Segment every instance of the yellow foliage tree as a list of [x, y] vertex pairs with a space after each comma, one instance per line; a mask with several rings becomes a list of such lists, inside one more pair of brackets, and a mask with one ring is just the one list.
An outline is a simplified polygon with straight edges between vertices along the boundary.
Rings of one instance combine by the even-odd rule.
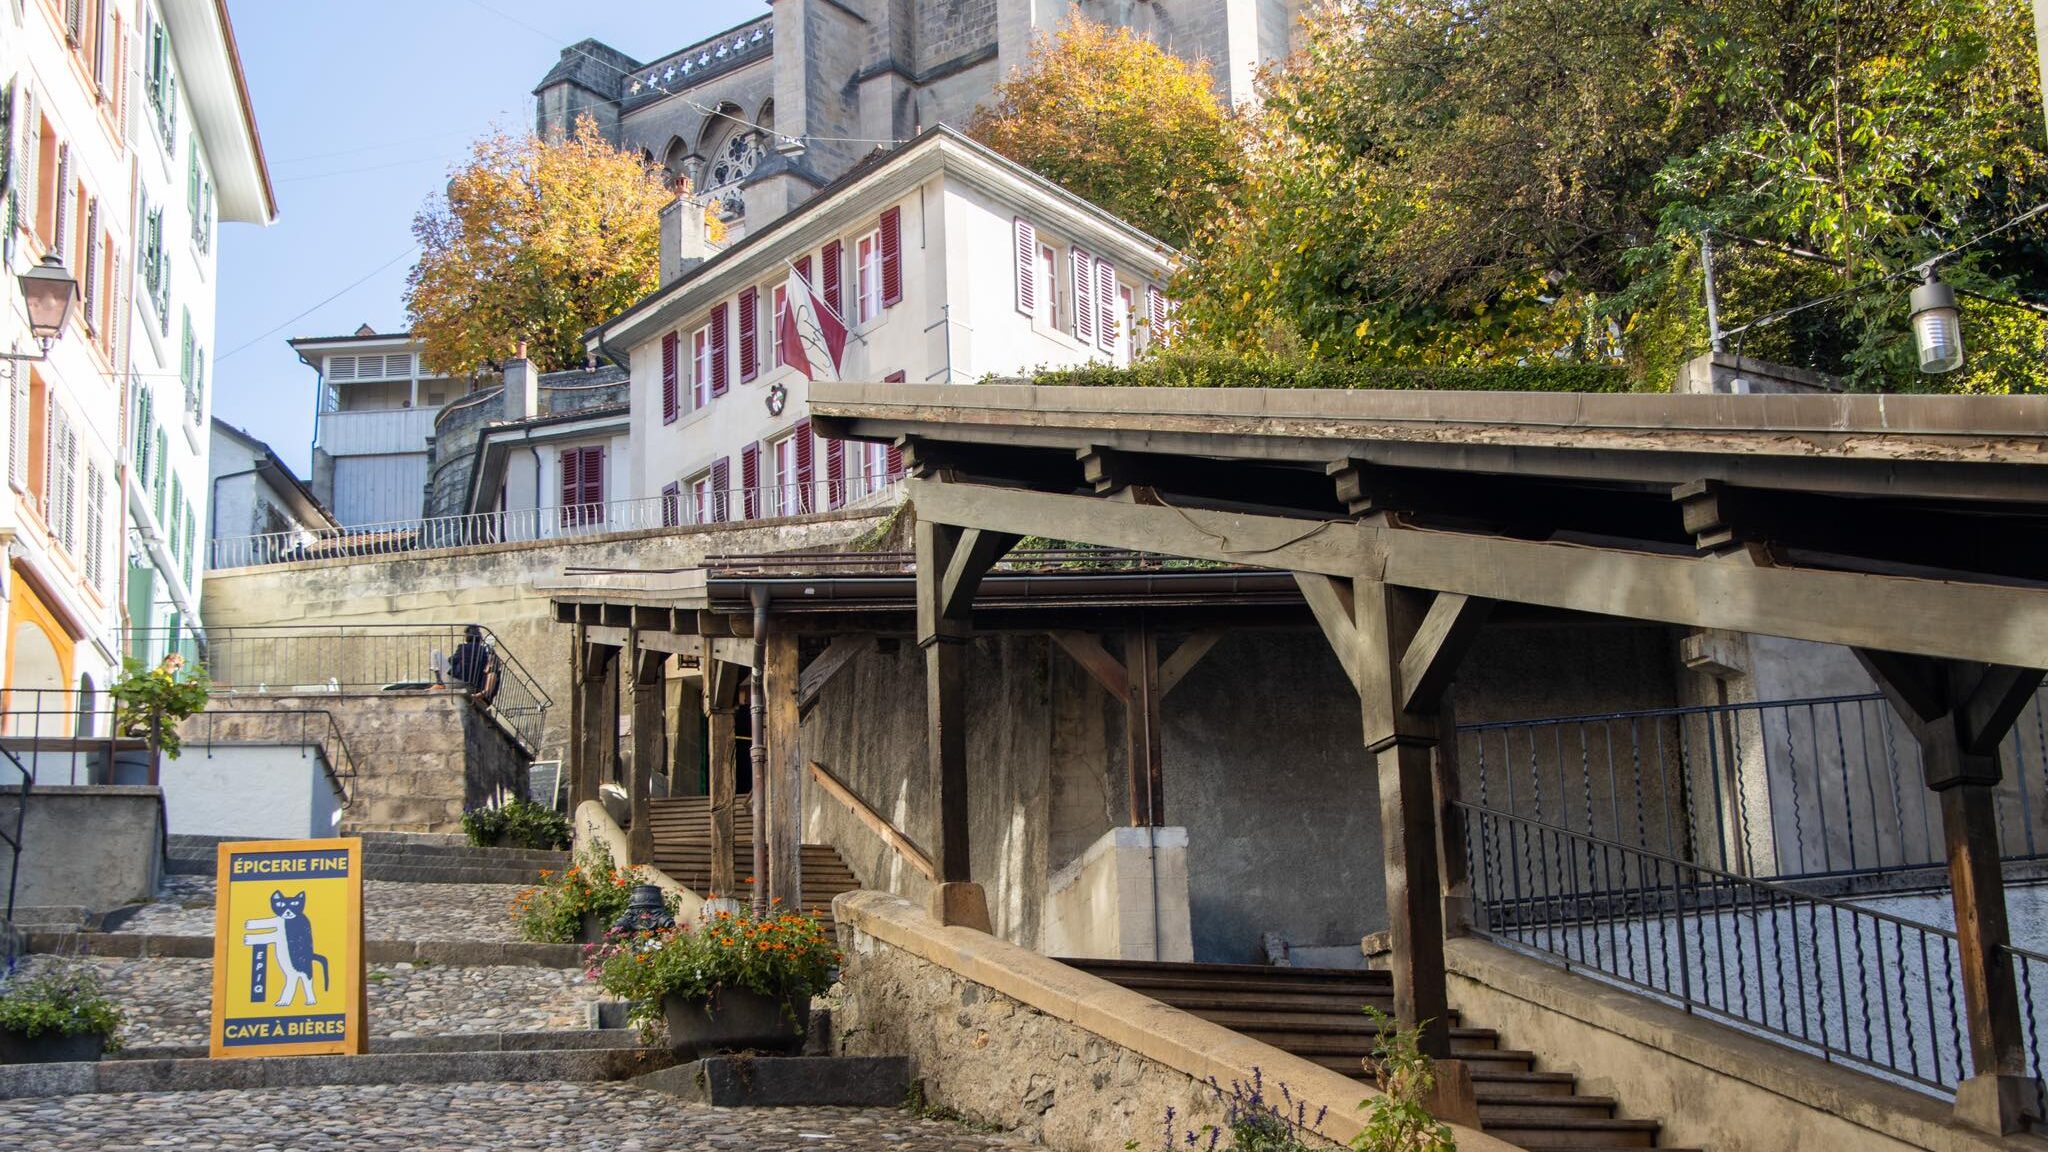
[[520, 341], [540, 371], [557, 370], [584, 362], [582, 335], [588, 328], [615, 315], [657, 286], [659, 267], [659, 212], [672, 196], [661, 170], [608, 143], [588, 116], [579, 118], [573, 135], [558, 142], [496, 133], [474, 143], [470, 159], [452, 173], [444, 194], [435, 197], [416, 215], [412, 229], [423, 254], [408, 277], [406, 302], [412, 331], [422, 342], [424, 367], [438, 373], [466, 375], [506, 360]]
[[1179, 246], [1216, 210], [1237, 178], [1240, 153], [1236, 126], [1215, 92], [1207, 62], [1187, 63], [1125, 29], [1089, 21], [1075, 7], [1054, 35], [1038, 37], [1027, 65], [1001, 84], [968, 126], [971, 137], [1168, 243]]

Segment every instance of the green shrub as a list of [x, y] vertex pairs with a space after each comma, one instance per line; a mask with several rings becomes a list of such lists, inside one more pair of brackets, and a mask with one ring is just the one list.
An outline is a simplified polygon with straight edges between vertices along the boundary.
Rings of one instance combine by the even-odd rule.
[[548, 850], [565, 850], [573, 841], [571, 825], [567, 817], [547, 806], [515, 797], [499, 807], [474, 809], [464, 812], [461, 826], [472, 844], [481, 847], [503, 847]]
[[515, 895], [511, 908], [520, 938], [537, 943], [571, 943], [577, 939], [585, 913], [595, 914], [607, 927], [624, 912], [636, 882], [630, 874], [619, 871], [603, 843], [592, 843], [578, 854], [570, 869], [542, 872], [542, 883]]
[[1045, 385], [1205, 388], [1296, 388], [1352, 390], [1420, 390], [1593, 393], [1627, 392], [1633, 390], [1626, 372], [1618, 366], [1561, 363], [1511, 364], [1477, 367], [1386, 366], [1334, 361], [1295, 362], [1276, 359], [1252, 359], [1212, 352], [1164, 352], [1123, 368], [1097, 364], [1037, 372], [1032, 382]]
[[118, 1047], [117, 1034], [124, 1020], [120, 1009], [102, 992], [96, 972], [83, 966], [65, 965], [32, 977], [19, 973], [0, 986], [0, 1029], [31, 1038], [47, 1034], [63, 1036], [95, 1034], [108, 1038], [110, 1049]]

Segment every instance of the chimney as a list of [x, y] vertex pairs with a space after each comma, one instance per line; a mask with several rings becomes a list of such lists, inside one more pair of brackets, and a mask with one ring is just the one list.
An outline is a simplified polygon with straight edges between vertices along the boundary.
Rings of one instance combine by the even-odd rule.
[[679, 178], [676, 184], [677, 196], [660, 212], [660, 256], [659, 285], [666, 286], [700, 264], [712, 254], [707, 235], [705, 206], [690, 195], [690, 183]]
[[538, 377], [527, 355], [527, 344], [523, 341], [518, 345], [515, 357], [503, 365], [503, 419], [510, 421], [529, 419], [539, 414]]

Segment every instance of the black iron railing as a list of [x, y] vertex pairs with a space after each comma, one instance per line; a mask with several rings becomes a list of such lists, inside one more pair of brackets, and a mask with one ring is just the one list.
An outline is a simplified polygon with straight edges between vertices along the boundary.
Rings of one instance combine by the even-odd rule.
[[[1518, 817], [1739, 875], [1774, 879], [1869, 876], [1944, 864], [1938, 802], [1923, 782], [1918, 745], [1882, 695], [1864, 695], [1664, 709], [1461, 726], [1459, 751], [1462, 796]], [[1998, 797], [2001, 839], [2007, 859], [2048, 856], [2048, 692], [2029, 705], [2000, 749], [2005, 776]]]
[[[1928, 1090], [1951, 1091], [1970, 1073], [1956, 938], [1947, 929], [1782, 884], [1762, 881], [1484, 805], [1460, 803], [1466, 822], [1465, 849], [1482, 933], [1557, 958], [1568, 965], [1841, 1062]], [[2035, 1076], [2041, 1073], [2037, 1038], [2044, 1021], [2031, 992], [2048, 974], [2048, 958], [2015, 950]]]
[[[0, 741], [0, 789], [13, 794], [15, 802], [11, 829], [4, 820], [0, 820], [0, 841], [8, 855], [9, 865], [5, 915], [0, 917], [0, 925], [11, 931], [19, 885], [26, 814], [35, 779], [33, 765], [23, 762]], [[9, 955], [0, 959], [11, 966], [13, 957]], [[11, 939], [5, 942], [11, 951]]]
[[[473, 691], [455, 674], [468, 625], [452, 624], [354, 625], [215, 627], [207, 629], [203, 662], [215, 686], [216, 697], [339, 694], [438, 689]], [[496, 673], [489, 690], [475, 697], [530, 753], [538, 748], [551, 699], [523, 663], [487, 628], [479, 628]]]

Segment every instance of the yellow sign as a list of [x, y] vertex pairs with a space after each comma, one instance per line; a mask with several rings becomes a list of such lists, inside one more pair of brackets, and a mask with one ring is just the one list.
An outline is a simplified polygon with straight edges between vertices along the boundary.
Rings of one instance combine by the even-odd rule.
[[211, 1056], [218, 1057], [363, 1053], [366, 1049], [361, 850], [359, 839], [220, 843], [218, 853]]

